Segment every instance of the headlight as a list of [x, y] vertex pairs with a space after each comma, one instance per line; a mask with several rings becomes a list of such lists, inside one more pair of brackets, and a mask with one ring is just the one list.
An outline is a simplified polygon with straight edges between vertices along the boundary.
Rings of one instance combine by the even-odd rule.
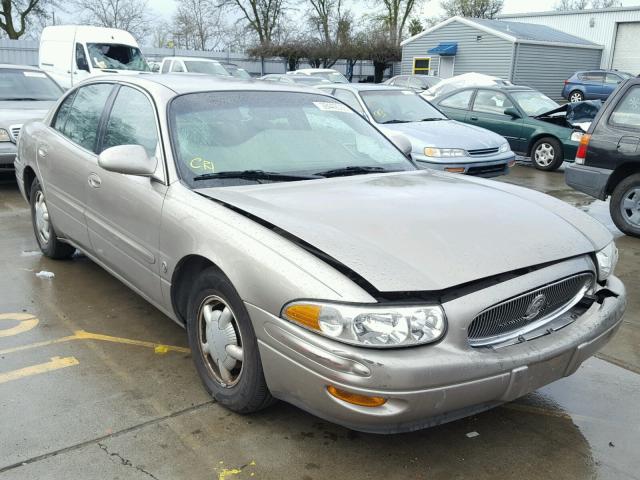
[[510, 151], [510, 146], [508, 142], [504, 142], [499, 148], [499, 153], [505, 153], [509, 151]]
[[0, 129], [0, 142], [10, 142], [11, 140], [10, 136], [7, 130], [3, 129]]
[[596, 256], [598, 264], [598, 278], [601, 282], [605, 280], [613, 273], [618, 260], [618, 249], [613, 241], [601, 250], [596, 253]]
[[571, 140], [576, 142], [580, 142], [584, 134], [584, 133], [575, 131], [577, 132], [575, 132], [572, 133], [570, 138]]
[[358, 306], [299, 301], [285, 305], [282, 311], [282, 317], [336, 340], [355, 345], [383, 348], [424, 344], [436, 341], [444, 335], [446, 328], [446, 319], [443, 309], [439, 306], [388, 306], [368, 305]]
[[429, 147], [424, 148], [424, 155], [430, 157], [446, 158], [457, 157], [462, 157], [466, 156], [466, 151], [462, 149], [441, 148]]

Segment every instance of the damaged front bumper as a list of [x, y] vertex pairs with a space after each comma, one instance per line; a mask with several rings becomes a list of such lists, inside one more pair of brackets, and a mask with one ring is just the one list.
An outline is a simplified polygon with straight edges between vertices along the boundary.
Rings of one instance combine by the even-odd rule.
[[[468, 322], [485, 304], [512, 294], [560, 273], [567, 265], [555, 265], [444, 303], [444, 307], [450, 320], [448, 333], [438, 344], [417, 347], [380, 350], [345, 345], [309, 332], [249, 304], [247, 308], [254, 324], [267, 383], [273, 395], [327, 420], [356, 430], [377, 433], [392, 433], [420, 429], [463, 417], [515, 399], [558, 379], [574, 373], [582, 362], [592, 355], [611, 338], [619, 326], [626, 304], [626, 293], [623, 284], [614, 276], [607, 281], [606, 293], [571, 324], [550, 334], [525, 342], [500, 348], [474, 348], [469, 345], [467, 335]], [[376, 407], [367, 407], [350, 404], [329, 394], [328, 385], [360, 395], [386, 398], [386, 404]], [[578, 264], [580, 259], [569, 263]]]

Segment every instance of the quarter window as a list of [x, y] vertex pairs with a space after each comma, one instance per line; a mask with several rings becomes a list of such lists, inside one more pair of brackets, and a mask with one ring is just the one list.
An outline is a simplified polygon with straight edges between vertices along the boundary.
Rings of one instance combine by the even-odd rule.
[[444, 100], [440, 103], [441, 106], [446, 107], [452, 108], [463, 109], [468, 110], [473, 91], [471, 90], [467, 90], [455, 94]]
[[640, 86], [631, 87], [616, 107], [610, 118], [610, 122], [618, 126], [640, 129]]
[[514, 106], [504, 93], [488, 90], [479, 90], [476, 96], [474, 103], [473, 110], [479, 112], [503, 115], [506, 108], [510, 108]]
[[[107, 99], [112, 90], [113, 84], [94, 84], [79, 88], [76, 93], [68, 112], [61, 112], [68, 117], [61, 132], [75, 143], [88, 150], [95, 152], [98, 127], [103, 110]], [[56, 118], [56, 130], [58, 120]], [[62, 110], [65, 104], [59, 109]]]
[[63, 134], [68, 136], [64, 129], [68, 116], [69, 112], [75, 96], [75, 93], [71, 93], [68, 97], [64, 99], [59, 108], [54, 120], [53, 124], [53, 128]]
[[144, 147], [150, 157], [155, 156], [158, 143], [158, 139], [155, 112], [149, 100], [141, 91], [128, 87], [121, 87], [111, 110], [104, 137], [102, 149], [120, 145], [140, 145]]

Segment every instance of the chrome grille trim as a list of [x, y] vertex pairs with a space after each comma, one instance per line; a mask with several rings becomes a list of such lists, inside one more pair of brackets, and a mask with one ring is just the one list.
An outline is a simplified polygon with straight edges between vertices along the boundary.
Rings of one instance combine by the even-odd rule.
[[9, 128], [11, 137], [13, 138], [14, 142], [16, 142], [17, 143], [20, 133], [22, 127], [21, 123], [20, 125], [11, 125]]
[[[501, 343], [520, 336], [542, 327], [568, 311], [579, 302], [590, 288], [594, 285], [595, 277], [592, 272], [585, 272], [562, 279], [527, 292], [497, 304], [484, 310], [476, 316], [469, 326], [468, 333], [469, 344], [473, 347], [478, 347]], [[542, 295], [546, 297], [538, 314], [528, 319], [526, 313], [536, 298]]]
[[493, 154], [498, 153], [499, 149], [499, 147], [491, 147], [493, 148], [477, 149], [468, 150], [468, 154], [471, 156], [478, 156], [489, 155]]

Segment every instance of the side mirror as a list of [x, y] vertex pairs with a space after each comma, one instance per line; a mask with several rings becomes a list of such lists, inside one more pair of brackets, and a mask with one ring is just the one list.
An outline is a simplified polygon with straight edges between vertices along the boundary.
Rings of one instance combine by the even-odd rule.
[[108, 148], [98, 155], [98, 165], [105, 170], [123, 174], [143, 176], [150, 176], [155, 173], [157, 166], [157, 158], [149, 158], [145, 149], [139, 145], [121, 145]]
[[410, 140], [403, 134], [394, 132], [395, 133], [388, 133], [387, 135], [394, 145], [403, 152], [405, 156], [409, 157], [411, 155], [413, 148]]
[[510, 116], [514, 119], [521, 118], [521, 116], [517, 109], [513, 107], [509, 107], [504, 110], [504, 114]]

